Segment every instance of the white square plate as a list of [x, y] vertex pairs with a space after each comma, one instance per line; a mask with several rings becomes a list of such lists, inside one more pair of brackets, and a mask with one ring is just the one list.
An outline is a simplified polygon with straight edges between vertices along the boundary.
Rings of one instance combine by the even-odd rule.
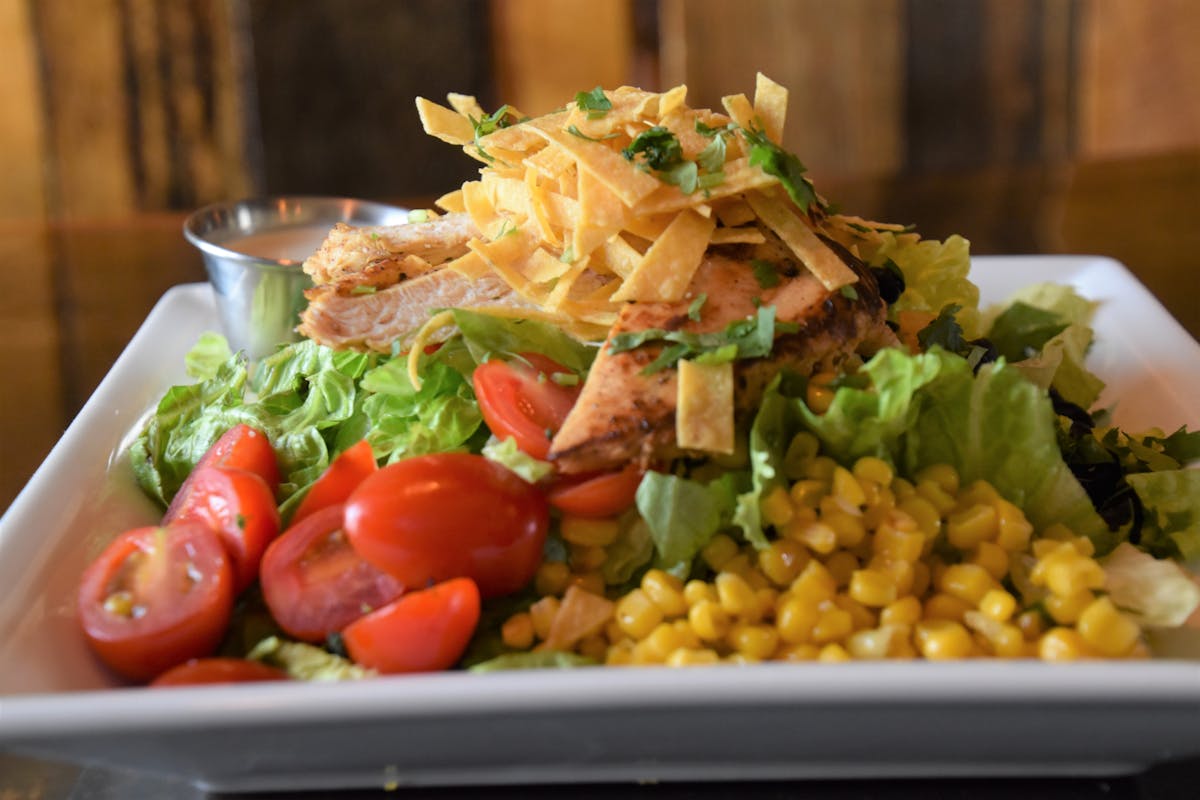
[[[199, 283], [171, 289], [163, 298], [0, 524], [0, 747], [19, 752], [158, 772], [224, 791], [420, 784], [981, 774], [1110, 774], [1131, 771], [1161, 760], [1200, 755], [1200, 662], [1177, 657], [1200, 652], [1196, 639], [1184, 634], [1164, 647], [1169, 658], [1148, 662], [1057, 665], [1017, 662], [804, 664], [682, 670], [601, 669], [480, 675], [451, 673], [329, 685], [266, 684], [153, 691], [115, 687], [84, 647], [74, 615], [74, 592], [80, 570], [114, 531], [155, 520], [155, 510], [135, 489], [122, 446], [140, 418], [170, 384], [184, 381], [183, 356], [201, 332], [217, 327], [210, 289]], [[1200, 424], [1200, 347], [1119, 263], [1088, 257], [977, 257], [973, 274], [987, 301], [998, 301], [1020, 286], [1046, 280], [1068, 282], [1102, 304], [1095, 321], [1098, 338], [1091, 364], [1109, 384], [1102, 403], [1117, 403], [1117, 420], [1130, 429]]]

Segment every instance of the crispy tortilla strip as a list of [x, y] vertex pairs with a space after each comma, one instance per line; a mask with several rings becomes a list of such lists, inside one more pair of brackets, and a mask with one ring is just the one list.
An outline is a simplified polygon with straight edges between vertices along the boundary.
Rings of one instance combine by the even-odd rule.
[[619, 197], [626, 206], [633, 206], [662, 185], [656, 178], [637, 169], [617, 152], [602, 143], [589, 141], [559, 130], [540, 128], [535, 128], [549, 141], [574, 157], [580, 170], [588, 172]]
[[449, 213], [464, 212], [465, 208], [461, 189], [447, 193], [440, 197], [435, 201], [435, 205]]
[[725, 227], [733, 228], [741, 226], [756, 220], [757, 216], [747, 203], [742, 198], [728, 198], [714, 205], [718, 218]]
[[733, 121], [743, 128], [749, 129], [754, 126], [755, 115], [753, 106], [744, 94], [739, 94], [722, 97], [722, 104]]
[[560, 260], [541, 248], [537, 248], [529, 258], [525, 271], [525, 275], [532, 283], [539, 284], [546, 283], [560, 278], [567, 273], [571, 265]]
[[710, 236], [715, 228], [715, 222], [689, 209], [682, 210], [645, 254], [638, 265], [613, 297], [614, 302], [630, 300], [661, 302], [675, 302], [682, 298], [707, 249]]
[[764, 193], [747, 194], [747, 200], [761, 220], [772, 229], [797, 257], [818, 279], [827, 290], [833, 291], [858, 280], [857, 275], [798, 217], [791, 210], [792, 204], [778, 196], [769, 196]]
[[776, 184], [777, 179], [756, 166], [750, 166], [748, 158], [739, 158], [725, 162], [724, 181], [708, 189], [707, 193], [685, 194], [676, 187], [663, 184], [653, 193], [647, 197], [633, 209], [633, 216], [638, 217], [677, 211], [697, 204], [700, 199], [712, 203], [718, 200]]
[[745, 243], [746, 244], [763, 244], [766, 240], [760, 229], [752, 227], [740, 228], [722, 228], [715, 229], [709, 243], [715, 245]]
[[465, 145], [474, 141], [474, 126], [466, 117], [455, 111], [421, 97], [417, 97], [416, 104], [420, 120], [426, 133], [448, 143], [458, 145]]
[[760, 72], [756, 76], [756, 89], [753, 109], [756, 117], [761, 121], [763, 130], [772, 142], [782, 142], [788, 101], [788, 90]]
[[[605, 242], [601, 249], [606, 264], [612, 272], [622, 279], [627, 279], [634, 271], [642, 259], [642, 253], [633, 247], [621, 236], [615, 236]], [[608, 293], [611, 294], [615, 288]]]
[[455, 93], [448, 93], [447, 99], [452, 109], [462, 116], [469, 118], [481, 119], [487, 115], [479, 104], [474, 96]]
[[732, 362], [713, 364], [701, 364], [682, 359], [678, 364], [677, 408], [676, 415], [676, 440], [680, 448], [732, 455], [735, 448], [734, 425], [734, 386]]
[[578, 175], [579, 216], [575, 224], [572, 244], [575, 259], [583, 259], [622, 229], [626, 219], [626, 209], [620, 198], [590, 172], [583, 170]]
[[656, 113], [660, 119], [667, 116], [684, 105], [687, 93], [687, 86], [681, 84], [661, 94], [659, 97]]

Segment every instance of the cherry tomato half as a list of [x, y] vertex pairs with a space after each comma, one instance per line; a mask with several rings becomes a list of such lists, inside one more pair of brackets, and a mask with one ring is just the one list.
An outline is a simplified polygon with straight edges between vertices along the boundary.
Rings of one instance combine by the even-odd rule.
[[580, 477], [570, 476], [561, 477], [548, 491], [547, 498], [551, 505], [568, 514], [585, 517], [609, 517], [620, 513], [634, 504], [637, 490], [644, 473], [634, 464], [621, 471]]
[[218, 533], [230, 556], [235, 574], [235, 590], [239, 592], [252, 583], [258, 575], [260, 562], [267, 545], [279, 534], [280, 520], [273, 494], [259, 475], [245, 470], [207, 466], [194, 469], [164, 519], [164, 525], [179, 520], [195, 520], [205, 523]]
[[551, 437], [560, 427], [578, 398], [580, 387], [558, 385], [550, 375], [569, 372], [548, 358], [535, 354], [522, 354], [533, 366], [514, 361], [492, 360], [478, 366], [472, 376], [473, 387], [485, 422], [493, 434], [500, 439], [512, 437], [522, 451], [535, 458], [544, 459], [548, 455]]
[[457, 577], [473, 577], [484, 598], [508, 594], [527, 584], [540, 564], [548, 523], [548, 506], [540, 491], [509, 470], [481, 456], [457, 453], [411, 457], [383, 468], [365, 480], [351, 496], [345, 507], [345, 531], [352, 546], [363, 558], [413, 588]]
[[[199, 460], [192, 472], [202, 467], [213, 466], [245, 470], [258, 475], [270, 489], [273, 497], [280, 481], [280, 474], [275, 453], [266, 435], [260, 431], [245, 424], [238, 424], [224, 433]], [[171, 518], [190, 480], [190, 475], [170, 503], [166, 516]]]
[[213, 657], [209, 658], [193, 659], [172, 668], [161, 674], [150, 683], [150, 687], [158, 687], [290, 680], [286, 672], [262, 663], [246, 659]]
[[404, 587], [399, 581], [363, 560], [351, 547], [342, 529], [344, 506], [334, 505], [316, 512], [287, 530], [268, 547], [262, 561], [261, 582], [264, 599], [276, 622], [289, 634], [304, 641], [319, 642], [369, 611], [386, 605], [401, 595]]
[[480, 593], [474, 582], [467, 578], [457, 578], [403, 596], [387, 606], [363, 617], [349, 625], [342, 634], [348, 655], [357, 663], [383, 673], [400, 673], [444, 670], [450, 668], [461, 658], [478, 624], [481, 607]]
[[89, 645], [110, 668], [128, 678], [143, 681], [189, 659], [208, 655], [219, 645], [231, 616], [234, 597], [233, 578], [228, 556], [216, 533], [199, 522], [178, 522], [165, 527], [146, 527], [128, 531], [117, 537], [83, 573], [77, 598], [79, 618]]
[[332, 505], [344, 503], [353, 491], [366, 477], [379, 469], [372, 450], [367, 440], [362, 440], [338, 455], [325, 471], [314, 483], [291, 518], [291, 524], [295, 524], [318, 510]]

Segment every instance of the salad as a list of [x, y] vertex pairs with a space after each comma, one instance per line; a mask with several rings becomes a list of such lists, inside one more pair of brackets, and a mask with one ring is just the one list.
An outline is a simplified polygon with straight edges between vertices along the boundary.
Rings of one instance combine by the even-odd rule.
[[487, 115], [472, 98], [451, 95], [449, 108], [418, 100], [425, 128], [482, 162], [481, 175], [398, 228], [336, 229], [304, 268], [315, 278], [298, 341], [251, 365], [216, 333], [201, 338], [186, 359], [195, 382], [168, 390], [128, 453], [142, 489], [166, 509], [161, 524], [120, 534], [82, 576], [78, 607], [84, 632], [96, 655], [124, 678], [161, 684], [292, 678], [339, 679], [428, 670], [909, 658], [1147, 658], [1146, 631], [1184, 625], [1200, 603], [1200, 590], [1185, 565], [1200, 555], [1200, 435], [1186, 430], [1123, 432], [1096, 403], [1104, 384], [1086, 368], [1094, 304], [1063, 285], [1030, 286], [998, 308], [980, 308], [965, 239], [923, 240], [914, 229], [839, 214], [814, 188], [798, 158], [780, 147], [787, 91], [760, 75], [754, 98], [725, 97], [725, 114], [687, 107], [683, 87], [659, 94], [628, 88], [582, 92], [562, 110], [530, 120], [507, 106]]

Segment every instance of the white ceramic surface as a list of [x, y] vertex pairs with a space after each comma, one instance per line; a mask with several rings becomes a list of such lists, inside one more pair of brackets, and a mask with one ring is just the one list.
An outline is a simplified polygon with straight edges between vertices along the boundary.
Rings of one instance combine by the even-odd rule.
[[[210, 289], [199, 283], [168, 291], [0, 524], [0, 749], [158, 772], [224, 790], [547, 781], [755, 778], [953, 774], [1115, 774], [1171, 758], [1200, 755], [1200, 661], [1177, 658], [1149, 662], [1058, 665], [1015, 663], [784, 665], [684, 670], [608, 669], [480, 675], [443, 674], [334, 685], [272, 684], [154, 691], [117, 687], [86, 651], [73, 618], [75, 582], [86, 561], [118, 530], [155, 519], [153, 507], [134, 490], [121, 444], [167, 385], [184, 380], [183, 355], [202, 331], [218, 327]], [[1128, 428], [1200, 426], [1200, 347], [1116, 261], [1090, 257], [984, 257], [975, 259], [974, 277], [988, 301], [1001, 299], [1017, 287], [1046, 279], [1070, 283], [1101, 304], [1092, 364], [1109, 385], [1101, 402], [1117, 404], [1116, 419]], [[1195, 636], [1174, 637], [1166, 653], [1200, 655]]]

